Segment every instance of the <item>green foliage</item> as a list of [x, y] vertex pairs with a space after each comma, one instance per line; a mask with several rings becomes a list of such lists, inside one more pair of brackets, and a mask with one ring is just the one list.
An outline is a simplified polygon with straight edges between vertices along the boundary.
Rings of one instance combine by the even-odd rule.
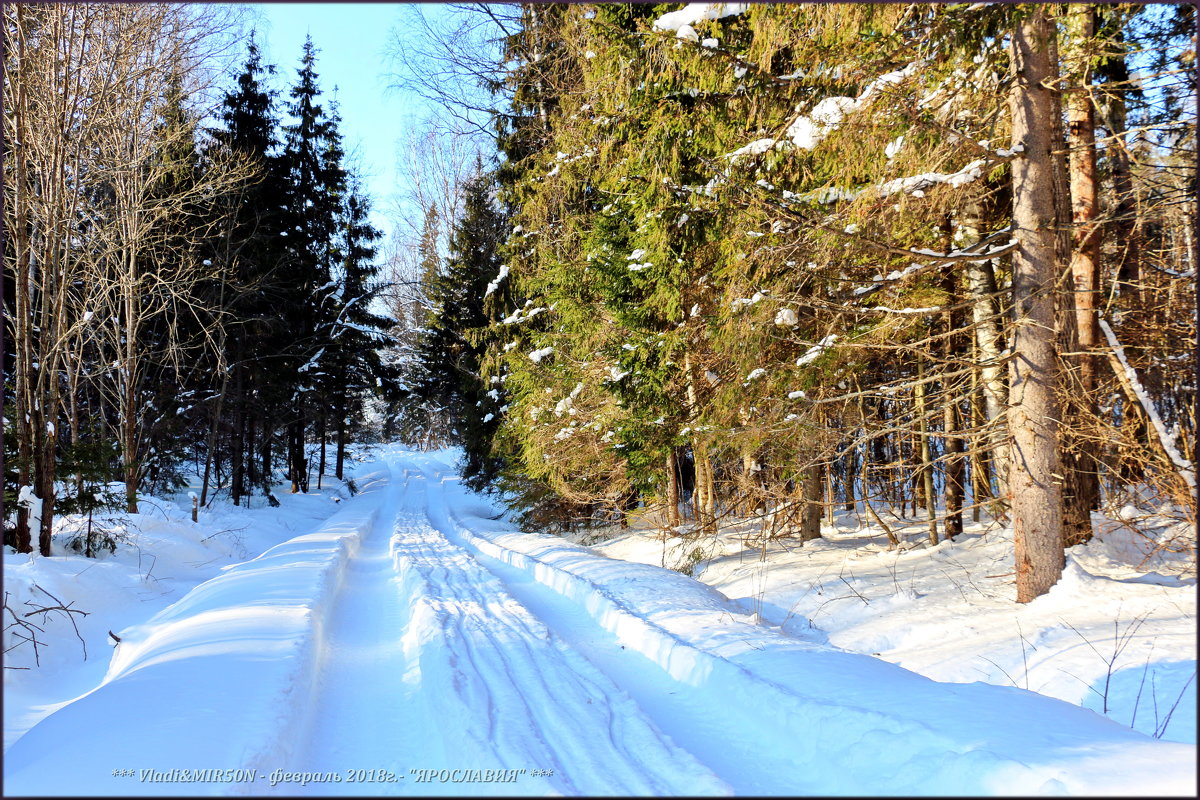
[[[408, 391], [402, 405], [410, 439], [427, 440], [433, 435], [444, 437], [445, 443], [464, 447], [463, 479], [477, 489], [495, 480], [501, 462], [492, 451], [492, 442], [502, 411], [506, 377], [502, 372], [486, 373], [483, 357], [494, 336], [491, 326], [507, 308], [502, 298], [508, 295], [498, 248], [506, 232], [505, 218], [494, 202], [495, 186], [493, 175], [483, 172], [481, 164], [464, 189], [464, 215], [455, 223], [448, 260], [442, 267], [432, 247], [437, 212], [431, 208], [427, 216], [424, 258], [424, 292], [429, 304], [426, 322], [418, 336], [415, 357], [403, 379]], [[438, 432], [443, 419], [449, 421], [449, 430]]]

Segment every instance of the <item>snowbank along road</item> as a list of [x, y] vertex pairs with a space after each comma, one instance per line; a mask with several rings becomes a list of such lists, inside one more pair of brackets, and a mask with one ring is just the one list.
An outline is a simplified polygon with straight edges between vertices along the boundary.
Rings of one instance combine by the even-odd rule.
[[394, 450], [340, 513], [312, 533], [288, 541], [202, 585], [148, 622], [125, 630], [103, 683], [32, 727], [7, 753], [4, 790], [9, 795], [382, 794], [464, 795], [595, 794], [1195, 794], [1196, 747], [1150, 739], [1084, 709], [1018, 689], [979, 684], [940, 684], [880, 660], [797, 639], [756, 623], [718, 592], [676, 572], [607, 558], [555, 537], [515, 532], [488, 502], [460, 487], [449, 457]]

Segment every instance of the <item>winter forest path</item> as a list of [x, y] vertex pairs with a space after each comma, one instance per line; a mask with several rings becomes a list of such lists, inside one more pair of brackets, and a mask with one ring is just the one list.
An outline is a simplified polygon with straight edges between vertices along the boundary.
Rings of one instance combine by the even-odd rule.
[[[125, 627], [103, 683], [40, 721], [6, 752], [4, 791], [11, 795], [506, 795], [1154, 794], [1195, 796], [1195, 746], [1153, 740], [1083, 708], [1021, 690], [982, 684], [943, 684], [877, 659], [790, 636], [754, 620], [722, 594], [676, 571], [611, 558], [557, 537], [518, 532], [491, 503], [463, 488], [448, 455], [381, 448], [379, 469], [358, 481], [363, 490], [318, 528], [225, 570], [143, 624]], [[196, 776], [196, 770], [229, 771], [230, 777]]]
[[[569, 794], [672, 794], [728, 790], [707, 769], [666, 740], [629, 697], [516, 601], [487, 569], [442, 533], [432, 520], [445, 524], [443, 477], [420, 457], [391, 464], [392, 483], [374, 525], [358, 541], [345, 568], [330, 615], [322, 627], [319, 663], [307, 742], [295, 761], [307, 771], [345, 773], [349, 769], [397, 771], [397, 783], [312, 784], [313, 791], [376, 794], [383, 791], [460, 794], [564, 793]], [[487, 777], [487, 771], [503, 770], [516, 781], [464, 782]]]

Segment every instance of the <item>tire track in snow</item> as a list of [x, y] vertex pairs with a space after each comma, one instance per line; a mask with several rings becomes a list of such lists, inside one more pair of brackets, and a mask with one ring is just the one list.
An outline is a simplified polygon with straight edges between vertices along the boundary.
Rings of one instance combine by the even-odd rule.
[[[1078, 707], [1022, 690], [979, 684], [941, 684], [877, 659], [799, 641], [749, 622], [730, 608], [728, 599], [704, 585], [658, 568], [613, 560], [553, 537], [522, 533], [494, 520], [490, 505], [455, 485], [445, 503], [453, 518], [441, 529], [502, 579], [507, 588], [570, 644], [590, 658], [641, 703], [662, 728], [742, 794], [835, 795], [1177, 794], [1195, 786], [1195, 747], [1155, 741]], [[613, 644], [625, 644], [642, 658], [640, 667], [632, 667]], [[437, 470], [453, 475], [453, 466], [425, 457]]]
[[287, 769], [314, 772], [334, 772], [346, 778], [348, 770], [390, 770], [398, 775], [397, 783], [316, 783], [303, 787], [281, 783], [274, 791], [290, 794], [296, 792], [357, 794], [406, 793], [404, 771], [410, 766], [439, 755], [440, 735], [430, 716], [405, 650], [403, 635], [409, 620], [408, 608], [401, 602], [390, 547], [403, 488], [392, 469], [392, 477], [375, 524], [357, 543], [344, 569], [329, 616], [321, 627], [318, 670], [306, 723], [305, 746]]
[[[370, 794], [663, 794], [726, 793], [730, 789], [656, 729], [635, 703], [517, 602], [467, 550], [449, 541], [439, 529], [449, 523], [439, 476], [391, 463], [394, 485], [373, 529], [352, 555], [325, 631], [306, 748], [296, 762], [311, 772], [382, 768], [406, 776], [396, 784], [321, 783], [306, 787], [311, 793]], [[553, 770], [547, 778], [522, 775], [516, 783], [415, 783], [408, 770], [498, 769]]]
[[[739, 795], [773, 795], [821, 794], [820, 784], [805, 785], [794, 769], [795, 751], [780, 754], [780, 744], [729, 736], [729, 714], [735, 710], [727, 705], [713, 706], [712, 697], [686, 682], [672, 677], [664, 668], [635, 649], [623, 646], [616, 634], [604, 629], [580, 603], [537, 581], [528, 570], [503, 562], [463, 542], [460, 531], [469, 531], [442, 488], [440, 504], [445, 513], [435, 518], [444, 535], [462, 546], [477, 561], [500, 580], [506, 590], [535, 615], [539, 621], [634, 699], [666, 734], [700, 760]], [[426, 459], [426, 467], [439, 487], [456, 480], [439, 473], [452, 473], [452, 468], [433, 459]]]
[[439, 716], [465, 714], [460, 723], [477, 740], [485, 736], [501, 761], [506, 768], [553, 769], [555, 775], [543, 784], [525, 783], [525, 790], [575, 794], [640, 794], [725, 793], [729, 789], [690, 756], [665, 739], [631, 699], [518, 603], [467, 550], [449, 541], [442, 532], [448, 515], [439, 476], [425, 468], [409, 477], [409, 485], [424, 487], [421, 509], [410, 504], [402, 513], [412, 526], [397, 535], [396, 557], [402, 571], [419, 577], [415, 602], [431, 607], [444, 653], [423, 649], [422, 662], [440, 657], [452, 667], [460, 702]]

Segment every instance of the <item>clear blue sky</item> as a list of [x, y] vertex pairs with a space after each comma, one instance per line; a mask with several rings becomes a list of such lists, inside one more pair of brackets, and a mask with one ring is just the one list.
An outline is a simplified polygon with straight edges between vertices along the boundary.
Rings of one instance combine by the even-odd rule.
[[316, 70], [327, 108], [336, 86], [342, 121], [341, 129], [350, 163], [356, 166], [373, 204], [373, 223], [386, 235], [392, 232], [397, 180], [396, 170], [397, 140], [424, 112], [416, 95], [391, 89], [389, 43], [404, 20], [403, 3], [337, 3], [261, 3], [249, 5], [264, 61], [278, 66], [274, 83], [283, 101], [296, 79], [304, 38], [310, 34], [317, 49]]

